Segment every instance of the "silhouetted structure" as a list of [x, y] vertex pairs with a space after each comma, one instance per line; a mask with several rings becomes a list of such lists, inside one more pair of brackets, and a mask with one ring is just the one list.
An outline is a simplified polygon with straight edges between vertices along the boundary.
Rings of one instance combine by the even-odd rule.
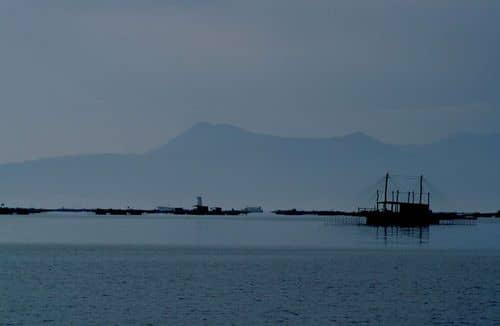
[[208, 215], [210, 211], [208, 206], [203, 205], [203, 201], [201, 196], [198, 196], [197, 199], [197, 203], [198, 204], [194, 205], [194, 208], [191, 213], [194, 215]]
[[[427, 193], [427, 200], [425, 203], [423, 199], [424, 194], [423, 189], [424, 176], [419, 176], [419, 183], [418, 202], [415, 202], [415, 191], [401, 192], [399, 189], [391, 191], [391, 199], [388, 198], [389, 194], [389, 186], [390, 174], [386, 173], [384, 180], [383, 200], [380, 199], [380, 191], [377, 189], [377, 197], [375, 209], [371, 210], [362, 210], [358, 213], [366, 217], [366, 224], [376, 226], [386, 226], [390, 225], [399, 226], [424, 226], [434, 224], [439, 224], [439, 216], [432, 213], [430, 209], [430, 192]], [[400, 200], [400, 197], [406, 195], [406, 201]]]

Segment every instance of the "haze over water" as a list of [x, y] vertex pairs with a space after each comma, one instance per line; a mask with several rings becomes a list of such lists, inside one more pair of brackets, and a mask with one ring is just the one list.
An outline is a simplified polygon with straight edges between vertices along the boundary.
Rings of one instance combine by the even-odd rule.
[[472, 225], [435, 226], [420, 229], [376, 228], [353, 224], [357, 219], [316, 217], [279, 217], [265, 214], [245, 217], [176, 217], [154, 216], [132, 217], [99, 217], [88, 215], [65, 215], [49, 214], [36, 216], [7, 216], [0, 219], [0, 286], [2, 293], [0, 308], [0, 324], [19, 325], [45, 324], [109, 324], [132, 325], [199, 324], [404, 324], [408, 325], [435, 324], [469, 324], [494, 325], [500, 323], [500, 283], [498, 276], [500, 267], [500, 220], [483, 219]]
[[494, 219], [483, 219], [476, 223], [467, 223], [447, 226], [443, 225], [426, 228], [376, 228], [359, 225], [364, 219], [347, 217], [320, 217], [314, 216], [286, 217], [269, 214], [229, 217], [213, 217], [147, 215], [138, 217], [132, 216], [109, 216], [105, 217], [83, 214], [58, 214], [52, 213], [28, 216], [5, 216], [0, 219], [0, 244], [81, 245], [112, 245], [188, 247], [253, 248], [340, 249], [371, 249], [383, 247], [398, 248], [429, 249], [500, 250], [500, 223]]

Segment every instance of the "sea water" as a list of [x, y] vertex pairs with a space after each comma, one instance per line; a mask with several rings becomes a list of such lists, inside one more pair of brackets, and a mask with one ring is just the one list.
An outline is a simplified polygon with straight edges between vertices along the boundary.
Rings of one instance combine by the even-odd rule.
[[100, 217], [89, 215], [46, 214], [30, 216], [5, 216], [0, 218], [0, 325], [166, 325], [179, 324], [222, 325], [327, 324], [398, 325], [442, 324], [447, 325], [500, 325], [500, 219], [485, 219], [459, 225], [444, 225], [427, 228], [377, 228], [359, 225], [359, 219], [323, 217], [280, 217], [272, 215], [260, 215], [241, 217], [147, 216], [125, 217]]

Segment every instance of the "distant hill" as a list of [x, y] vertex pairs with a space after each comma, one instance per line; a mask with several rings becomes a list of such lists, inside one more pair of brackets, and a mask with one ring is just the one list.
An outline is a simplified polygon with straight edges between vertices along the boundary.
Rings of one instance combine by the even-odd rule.
[[387, 171], [397, 174], [424, 174], [432, 183], [434, 208], [472, 210], [496, 210], [500, 208], [500, 150], [500, 135], [459, 134], [427, 145], [388, 145], [359, 132], [343, 137], [317, 139], [287, 138], [256, 134], [232, 126], [199, 123], [162, 147], [142, 155], [91, 155], [56, 158], [20, 163], [0, 165], [0, 196], [7, 205], [90, 207], [126, 206], [151, 207], [159, 205], [190, 206], [197, 195], [203, 195], [209, 204], [240, 208], [246, 205], [263, 205], [266, 209], [289, 208], [353, 209], [370, 204], [375, 190], [371, 185]]

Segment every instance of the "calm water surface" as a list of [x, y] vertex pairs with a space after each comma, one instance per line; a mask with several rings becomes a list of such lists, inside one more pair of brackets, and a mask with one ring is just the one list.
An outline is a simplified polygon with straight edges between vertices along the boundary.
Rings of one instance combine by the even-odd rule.
[[500, 219], [484, 219], [472, 225], [435, 226], [421, 229], [374, 228], [352, 224], [358, 221], [345, 218], [253, 216], [245, 217], [100, 217], [81, 215], [51, 215], [0, 218], [0, 324], [11, 325], [51, 324], [56, 325], [97, 325], [236, 324], [241, 325], [308, 324], [317, 325], [340, 324], [420, 325], [425, 324], [468, 325], [500, 325]]

